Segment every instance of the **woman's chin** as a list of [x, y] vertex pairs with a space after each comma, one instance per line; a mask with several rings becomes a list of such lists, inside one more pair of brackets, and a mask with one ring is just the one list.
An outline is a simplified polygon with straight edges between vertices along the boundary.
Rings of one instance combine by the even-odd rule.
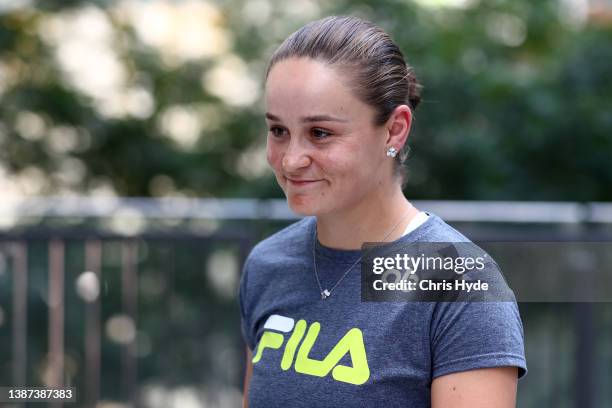
[[288, 195], [287, 198], [288, 205], [291, 210], [298, 215], [306, 216], [310, 216], [317, 215], [320, 211], [320, 203], [316, 202], [313, 197], [309, 197], [301, 195]]
[[304, 216], [310, 216], [317, 215], [317, 210], [309, 206], [304, 206], [302, 205], [298, 206], [289, 204], [291, 211], [297, 215]]

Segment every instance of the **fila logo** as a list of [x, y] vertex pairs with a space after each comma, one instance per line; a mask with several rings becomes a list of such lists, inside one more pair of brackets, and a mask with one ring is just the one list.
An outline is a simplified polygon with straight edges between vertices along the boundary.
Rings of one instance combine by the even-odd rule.
[[[285, 339], [283, 334], [277, 332], [292, 333], [285, 345], [280, 365], [282, 370], [286, 371], [293, 365], [296, 372], [313, 376], [324, 377], [331, 373], [334, 380], [357, 385], [361, 385], [369, 379], [370, 373], [364, 344], [362, 331], [358, 328], [351, 328], [340, 340], [323, 360], [312, 359], [308, 357], [317, 339], [321, 329], [320, 323], [314, 322], [308, 326], [306, 321], [302, 319], [295, 323], [294, 319], [279, 315], [271, 315], [267, 320], [264, 326], [264, 331], [257, 346], [257, 351], [252, 361], [255, 365], [260, 361], [265, 349], [280, 349]], [[351, 356], [352, 367], [338, 364], [347, 353]]]

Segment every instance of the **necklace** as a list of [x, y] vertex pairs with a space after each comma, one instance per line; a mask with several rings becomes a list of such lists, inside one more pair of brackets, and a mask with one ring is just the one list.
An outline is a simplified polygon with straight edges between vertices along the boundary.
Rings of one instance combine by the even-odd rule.
[[[315, 223], [313, 238], [313, 260], [314, 272], [315, 276], [320, 292], [322, 300], [324, 300], [331, 296], [331, 292], [335, 289], [348, 274], [352, 270], [355, 265], [361, 261], [363, 254], [349, 267], [332, 287], [328, 289], [323, 289], [320, 280], [317, 270], [316, 261], [316, 247], [317, 235], [316, 220]], [[400, 218], [400, 219], [380, 242], [384, 242], [399, 225], [410, 214], [409, 212]]]

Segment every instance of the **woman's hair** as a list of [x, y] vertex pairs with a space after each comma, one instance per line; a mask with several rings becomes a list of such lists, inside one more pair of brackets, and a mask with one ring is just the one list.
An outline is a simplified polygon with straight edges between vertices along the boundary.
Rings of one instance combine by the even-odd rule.
[[[306, 57], [327, 63], [330, 67], [337, 67], [348, 73], [347, 84], [358, 98], [375, 110], [374, 125], [379, 126], [383, 125], [397, 106], [405, 104], [414, 112], [420, 101], [421, 86], [418, 82], [412, 68], [407, 64], [401, 51], [386, 32], [371, 22], [352, 16], [331, 16], [307, 24], [289, 36], [274, 52], [267, 67], [266, 80], [272, 67], [278, 62], [293, 57]], [[409, 150], [407, 142], [396, 159], [396, 174], [401, 177], [403, 187], [405, 180], [403, 168]]]

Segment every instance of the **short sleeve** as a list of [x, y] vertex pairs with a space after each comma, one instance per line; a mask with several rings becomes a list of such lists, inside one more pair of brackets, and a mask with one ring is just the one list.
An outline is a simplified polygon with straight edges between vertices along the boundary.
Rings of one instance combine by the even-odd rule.
[[443, 302], [437, 303], [432, 316], [431, 339], [432, 365], [432, 378], [446, 374], [480, 368], [486, 368], [506, 366], [518, 366], [518, 378], [524, 377], [528, 371], [524, 351], [524, 337], [523, 328], [516, 302], [485, 302]]
[[248, 277], [248, 267], [249, 263], [248, 257], [242, 269], [239, 287], [239, 292], [238, 296], [240, 312], [240, 325], [242, 337], [252, 352], [255, 347], [255, 342], [251, 334], [249, 310], [252, 310], [249, 304], [247, 295]]

